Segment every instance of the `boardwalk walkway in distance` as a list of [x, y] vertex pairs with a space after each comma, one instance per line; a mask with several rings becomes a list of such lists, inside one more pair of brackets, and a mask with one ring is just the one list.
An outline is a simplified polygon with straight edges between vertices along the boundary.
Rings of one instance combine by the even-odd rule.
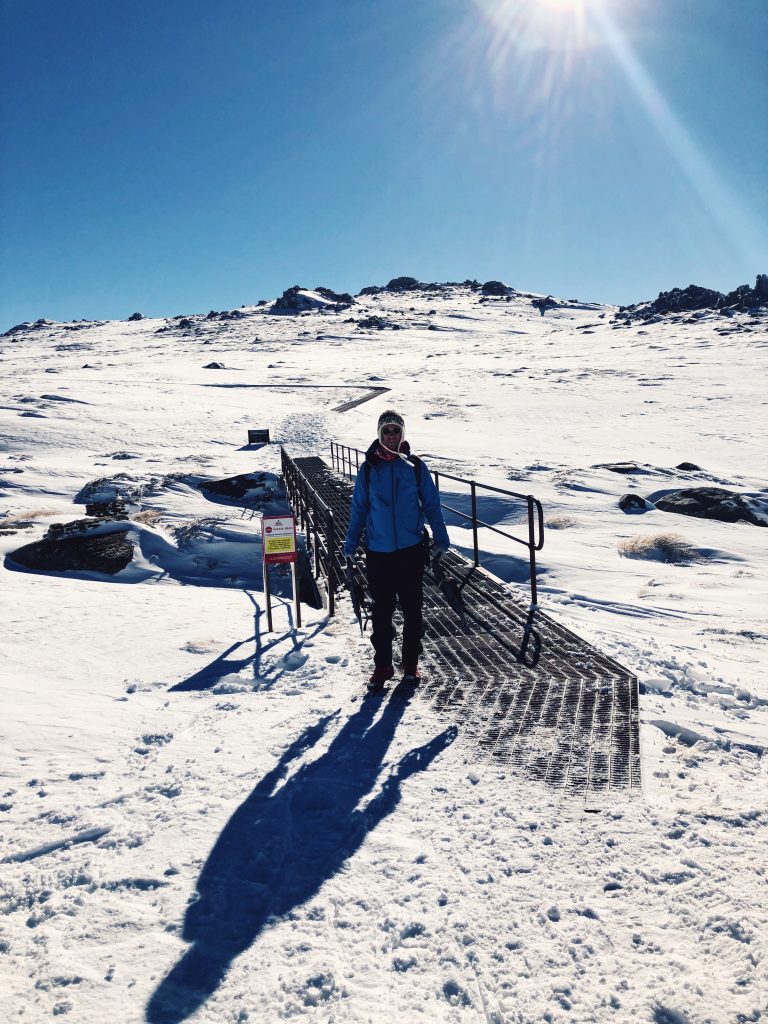
[[[623, 667], [537, 609], [531, 610], [522, 593], [517, 593], [451, 550], [445, 557], [446, 567], [454, 578], [468, 580], [462, 591], [467, 612], [464, 626], [446, 603], [429, 572], [425, 574], [424, 680], [417, 697], [432, 707], [437, 715], [458, 725], [476, 758], [506, 766], [572, 795], [640, 791], [638, 680]], [[337, 578], [344, 579], [341, 549], [349, 518], [352, 487], [348, 480], [335, 474], [319, 456], [292, 460], [305, 482], [332, 509], [336, 525]]]

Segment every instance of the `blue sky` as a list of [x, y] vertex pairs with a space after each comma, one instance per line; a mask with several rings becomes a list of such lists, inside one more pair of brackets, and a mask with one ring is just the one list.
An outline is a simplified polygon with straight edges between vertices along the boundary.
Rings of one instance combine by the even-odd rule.
[[294, 283], [354, 291], [404, 273], [426, 281], [500, 278], [517, 288], [624, 304], [691, 282], [727, 290], [768, 271], [768, 55], [768, 4], [759, 0], [560, 0], [279, 0], [150, 0], [0, 0], [0, 330], [25, 319], [121, 318], [133, 313], [164, 315], [229, 308], [275, 296]]

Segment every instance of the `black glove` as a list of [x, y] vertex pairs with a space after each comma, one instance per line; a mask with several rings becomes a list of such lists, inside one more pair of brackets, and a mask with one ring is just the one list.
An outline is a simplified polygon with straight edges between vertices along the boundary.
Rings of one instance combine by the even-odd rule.
[[433, 554], [432, 559], [432, 571], [434, 575], [442, 575], [443, 571], [441, 563], [446, 551], [442, 549], [436, 549]]

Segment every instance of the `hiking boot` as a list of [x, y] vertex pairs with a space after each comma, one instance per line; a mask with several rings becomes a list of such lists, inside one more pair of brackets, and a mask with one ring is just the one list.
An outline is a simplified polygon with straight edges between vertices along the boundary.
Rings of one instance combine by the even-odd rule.
[[391, 664], [386, 666], [376, 666], [369, 680], [368, 684], [369, 688], [374, 689], [383, 687], [386, 682], [394, 676], [394, 669]]
[[411, 684], [419, 684], [421, 677], [416, 663], [403, 663], [402, 668], [402, 681]]

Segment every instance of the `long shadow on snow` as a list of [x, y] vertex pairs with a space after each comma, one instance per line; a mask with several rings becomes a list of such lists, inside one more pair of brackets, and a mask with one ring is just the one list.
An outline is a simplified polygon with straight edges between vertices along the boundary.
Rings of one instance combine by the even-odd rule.
[[[290, 605], [286, 606], [290, 629], [263, 646], [260, 624], [260, 618], [263, 613], [259, 605], [248, 591], [244, 591], [254, 607], [254, 635], [233, 644], [201, 669], [169, 688], [169, 692], [201, 691], [214, 688], [224, 677], [238, 674], [251, 665], [254, 679], [260, 681], [259, 689], [271, 688], [283, 674], [279, 667], [274, 667], [267, 673], [262, 672], [261, 659], [264, 654], [290, 638], [292, 646], [288, 656], [299, 654], [304, 644], [313, 638], [327, 626], [326, 620], [317, 624], [314, 629], [300, 640], [293, 622], [292, 611]], [[246, 653], [243, 657], [231, 657], [235, 652], [251, 642], [255, 643], [254, 653]], [[288, 662], [283, 658], [283, 665], [287, 666]]]
[[381, 702], [375, 698], [366, 699], [335, 736], [324, 754], [301, 767], [282, 784], [292, 763], [317, 744], [340, 713], [335, 712], [307, 728], [284, 752], [275, 767], [265, 775], [225, 826], [203, 868], [197, 884], [197, 899], [186, 912], [182, 935], [192, 945], [157, 988], [146, 1007], [148, 1024], [178, 1024], [196, 1011], [220, 986], [233, 960], [252, 945], [264, 928], [312, 898], [359, 849], [367, 835], [398, 805], [402, 780], [428, 767], [434, 758], [454, 740], [457, 730], [452, 726], [424, 745], [410, 751], [400, 759], [377, 794], [360, 810], [357, 805], [372, 791], [397, 726], [408, 704], [407, 698], [398, 696], [386, 703], [379, 718], [375, 720]]

